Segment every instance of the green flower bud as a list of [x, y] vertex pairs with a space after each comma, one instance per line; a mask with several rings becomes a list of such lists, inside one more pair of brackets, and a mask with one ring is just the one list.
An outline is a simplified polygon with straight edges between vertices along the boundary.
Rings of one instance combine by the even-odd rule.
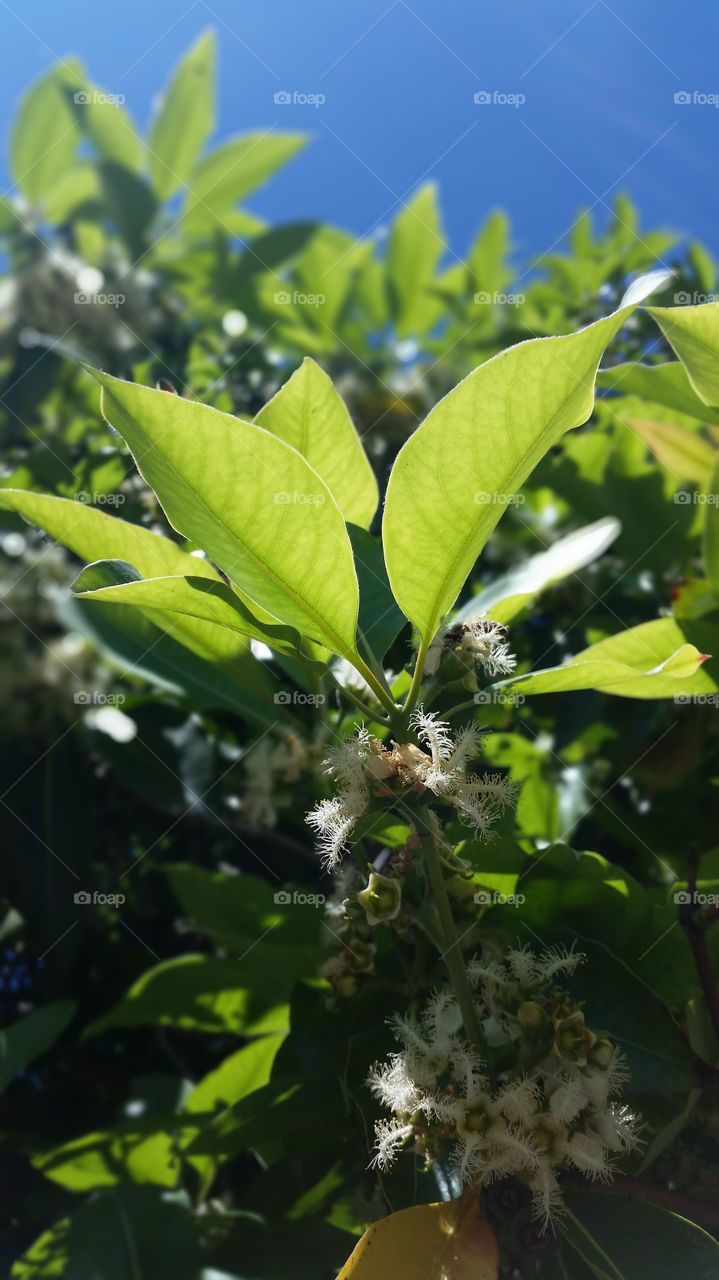
[[375, 925], [396, 918], [401, 908], [401, 883], [396, 879], [390, 879], [375, 872], [371, 872], [368, 884], [364, 890], [357, 894], [357, 898], [365, 910], [368, 924]]

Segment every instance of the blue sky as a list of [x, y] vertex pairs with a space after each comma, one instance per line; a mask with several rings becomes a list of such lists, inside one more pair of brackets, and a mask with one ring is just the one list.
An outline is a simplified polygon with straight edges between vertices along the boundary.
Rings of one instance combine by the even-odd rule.
[[[243, 0], [124, 0], [120, 6], [96, 0], [0, 0], [0, 40], [5, 53], [0, 98], [4, 134], [3, 177], [7, 183], [6, 140], [15, 103], [25, 85], [59, 56], [81, 55], [95, 81], [111, 92], [123, 93], [134, 118], [143, 126], [175, 60], [206, 26], [215, 27], [219, 43], [218, 139], [259, 125], [310, 131], [309, 148], [249, 204], [257, 212], [273, 220], [319, 217], [361, 234], [385, 222], [418, 183], [433, 177], [439, 184], [450, 246], [461, 254], [482, 217], [493, 207], [504, 206], [512, 217], [519, 256], [541, 255], [567, 230], [582, 205], [592, 205], [601, 220], [616, 190], [627, 190], [640, 206], [644, 226], [663, 225], [697, 236], [719, 255], [716, 164], [719, 109], [704, 99], [719, 94], [719, 8], [701, 0], [686, 0], [680, 5], [659, 0], [556, 0], [540, 7], [534, 0], [375, 0], [264, 0], [261, 5]], [[322, 106], [275, 104], [277, 90], [325, 96]], [[520, 105], [499, 101], [476, 105], [474, 93], [524, 96]], [[674, 95], [683, 91], [696, 101], [677, 103]]]

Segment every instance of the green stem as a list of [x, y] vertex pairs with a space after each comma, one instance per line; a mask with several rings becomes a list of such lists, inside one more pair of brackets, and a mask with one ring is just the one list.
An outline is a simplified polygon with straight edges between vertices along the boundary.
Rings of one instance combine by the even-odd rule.
[[428, 648], [426, 641], [422, 641], [419, 648], [416, 661], [411, 684], [407, 697], [402, 709], [404, 716], [413, 710], [418, 700], [421, 687]]
[[387, 682], [383, 666], [372, 648], [364, 632], [358, 629], [358, 636], [362, 643], [366, 651], [370, 666], [379, 683], [385, 691], [388, 697], [392, 698], [391, 690]]
[[390, 693], [385, 691], [374, 673], [360, 655], [356, 654], [349, 661], [364, 679], [381, 704], [391, 715], [396, 713], [397, 708]]
[[389, 718], [383, 715], [379, 709], [373, 709], [362, 701], [354, 692], [340, 683], [331, 671], [329, 673], [334, 684], [339, 691], [347, 700], [351, 702], [370, 720], [389, 726], [390, 722]]
[[470, 699], [472, 700], [465, 701], [454, 706], [442, 714], [444, 718], [449, 719], [463, 711], [473, 707], [476, 711], [477, 705], [474, 698]]
[[416, 815], [419, 823], [425, 827], [426, 838], [423, 843], [423, 848], [433, 894], [442, 930], [444, 950], [441, 957], [445, 962], [461, 1013], [466, 1036], [480, 1051], [484, 1050], [483, 1037], [465, 969], [437, 846], [435, 832]]

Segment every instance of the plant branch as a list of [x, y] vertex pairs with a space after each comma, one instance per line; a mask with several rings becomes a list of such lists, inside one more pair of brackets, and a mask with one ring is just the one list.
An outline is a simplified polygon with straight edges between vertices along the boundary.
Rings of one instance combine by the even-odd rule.
[[444, 950], [441, 957], [447, 968], [460, 1010], [467, 1038], [479, 1051], [484, 1051], [484, 1042], [470, 987], [467, 979], [437, 845], [438, 837], [430, 822], [426, 822], [418, 813], [415, 817], [419, 826], [423, 826], [425, 837], [423, 844], [426, 864], [442, 931]]
[[701, 855], [697, 846], [692, 845], [689, 852], [687, 886], [690, 898], [689, 903], [679, 905], [678, 914], [680, 923], [686, 935], [692, 954], [706, 1004], [716, 1036], [719, 1038], [719, 989], [716, 975], [713, 969], [706, 939], [705, 925], [696, 907], [696, 891]]

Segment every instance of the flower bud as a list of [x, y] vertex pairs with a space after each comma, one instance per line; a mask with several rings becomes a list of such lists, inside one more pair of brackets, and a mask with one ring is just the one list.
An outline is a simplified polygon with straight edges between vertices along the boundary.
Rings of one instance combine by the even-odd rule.
[[588, 1053], [596, 1042], [596, 1036], [585, 1026], [584, 1015], [581, 1011], [577, 1011], [557, 1024], [555, 1032], [555, 1044], [560, 1056], [569, 1062], [581, 1067], [586, 1066]]
[[534, 1001], [524, 1001], [517, 1009], [516, 1017], [521, 1027], [530, 1034], [540, 1034], [546, 1029], [548, 1020], [545, 1010], [541, 1005]]

